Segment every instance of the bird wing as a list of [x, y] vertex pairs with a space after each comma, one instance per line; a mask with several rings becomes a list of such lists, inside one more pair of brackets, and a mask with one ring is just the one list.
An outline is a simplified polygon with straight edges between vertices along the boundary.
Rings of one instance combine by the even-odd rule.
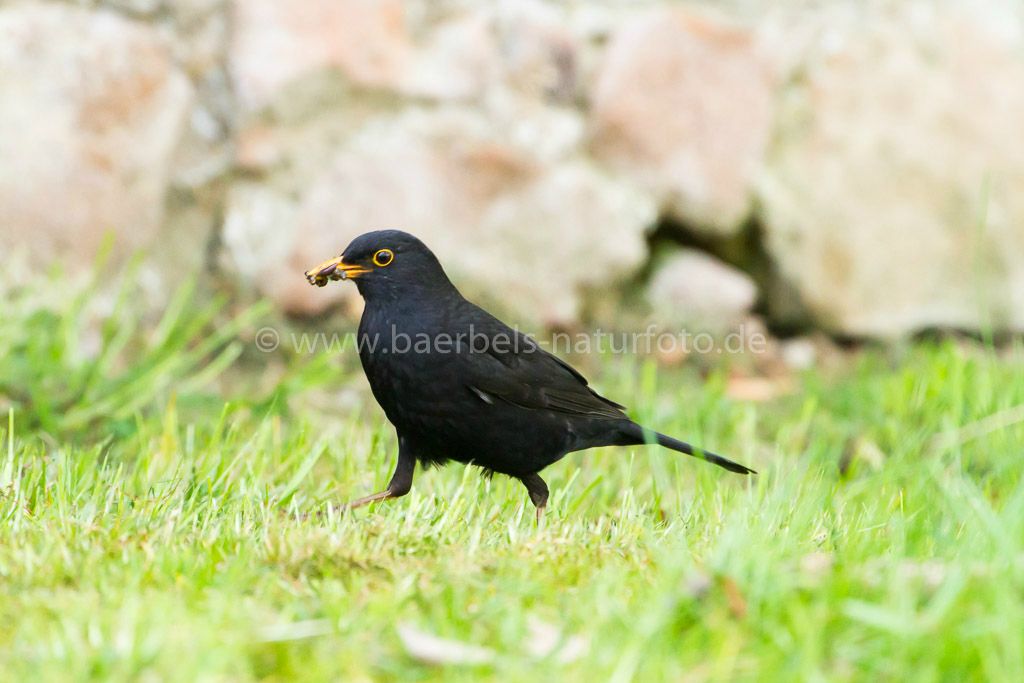
[[[483, 349], [474, 346], [468, 354], [466, 386], [483, 401], [490, 403], [496, 398], [507, 403], [534, 410], [547, 410], [561, 413], [618, 419], [625, 417], [624, 406], [602, 397], [591, 388], [586, 378], [566, 362], [545, 350], [535, 341], [526, 335], [509, 327], [481, 309], [477, 308], [472, 316], [475, 332], [492, 341]], [[498, 343], [499, 339], [510, 343]]]

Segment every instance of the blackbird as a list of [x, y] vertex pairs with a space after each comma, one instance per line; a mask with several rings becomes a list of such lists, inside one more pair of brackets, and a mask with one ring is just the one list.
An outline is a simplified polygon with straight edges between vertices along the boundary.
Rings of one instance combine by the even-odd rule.
[[627, 416], [623, 406], [597, 394], [579, 372], [528, 337], [464, 298], [449, 279], [435, 255], [417, 237], [398, 230], [380, 230], [358, 236], [340, 255], [304, 273], [311, 285], [323, 286], [332, 280], [352, 279], [366, 303], [358, 329], [359, 356], [373, 394], [398, 433], [397, 467], [385, 491], [349, 502], [348, 509], [407, 494], [411, 488], [416, 460], [423, 466], [440, 465], [451, 459], [517, 478], [525, 485], [540, 521], [550, 491], [538, 473], [570, 452], [601, 446], [624, 446], [656, 443], [676, 451], [701, 458], [738, 474], [756, 473], [743, 465], [638, 425]]

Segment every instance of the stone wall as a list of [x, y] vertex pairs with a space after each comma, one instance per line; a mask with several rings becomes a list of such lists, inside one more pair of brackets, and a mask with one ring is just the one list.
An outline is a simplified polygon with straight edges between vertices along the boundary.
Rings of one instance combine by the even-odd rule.
[[398, 226], [423, 236], [470, 293], [496, 299], [522, 321], [573, 325], [608, 294], [639, 287], [654, 319], [719, 328], [743, 319], [755, 304], [778, 321], [795, 316], [834, 334], [890, 338], [930, 327], [1024, 329], [1024, 18], [1020, 2], [897, 1], [773, 2], [370, 0], [17, 0], [0, 6], [0, 250], [20, 252], [36, 264], [91, 260], [112, 233], [118, 258], [143, 248], [166, 281], [201, 267], [238, 280], [290, 313], [311, 314], [346, 301], [351, 288], [309, 289], [300, 274], [367, 229]]

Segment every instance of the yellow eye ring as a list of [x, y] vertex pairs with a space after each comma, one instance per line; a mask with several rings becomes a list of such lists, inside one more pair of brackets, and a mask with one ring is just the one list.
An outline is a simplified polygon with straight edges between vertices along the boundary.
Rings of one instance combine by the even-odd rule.
[[373, 263], [379, 267], [386, 267], [394, 260], [394, 253], [389, 249], [380, 249], [373, 255]]

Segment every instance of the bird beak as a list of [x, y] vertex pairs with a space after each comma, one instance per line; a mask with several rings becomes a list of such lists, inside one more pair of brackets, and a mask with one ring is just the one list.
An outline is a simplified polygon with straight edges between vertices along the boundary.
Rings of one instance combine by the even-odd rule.
[[330, 281], [342, 280], [357, 277], [369, 270], [356, 264], [346, 264], [340, 256], [316, 266], [306, 271], [305, 276], [308, 282], [312, 285], [323, 287]]

